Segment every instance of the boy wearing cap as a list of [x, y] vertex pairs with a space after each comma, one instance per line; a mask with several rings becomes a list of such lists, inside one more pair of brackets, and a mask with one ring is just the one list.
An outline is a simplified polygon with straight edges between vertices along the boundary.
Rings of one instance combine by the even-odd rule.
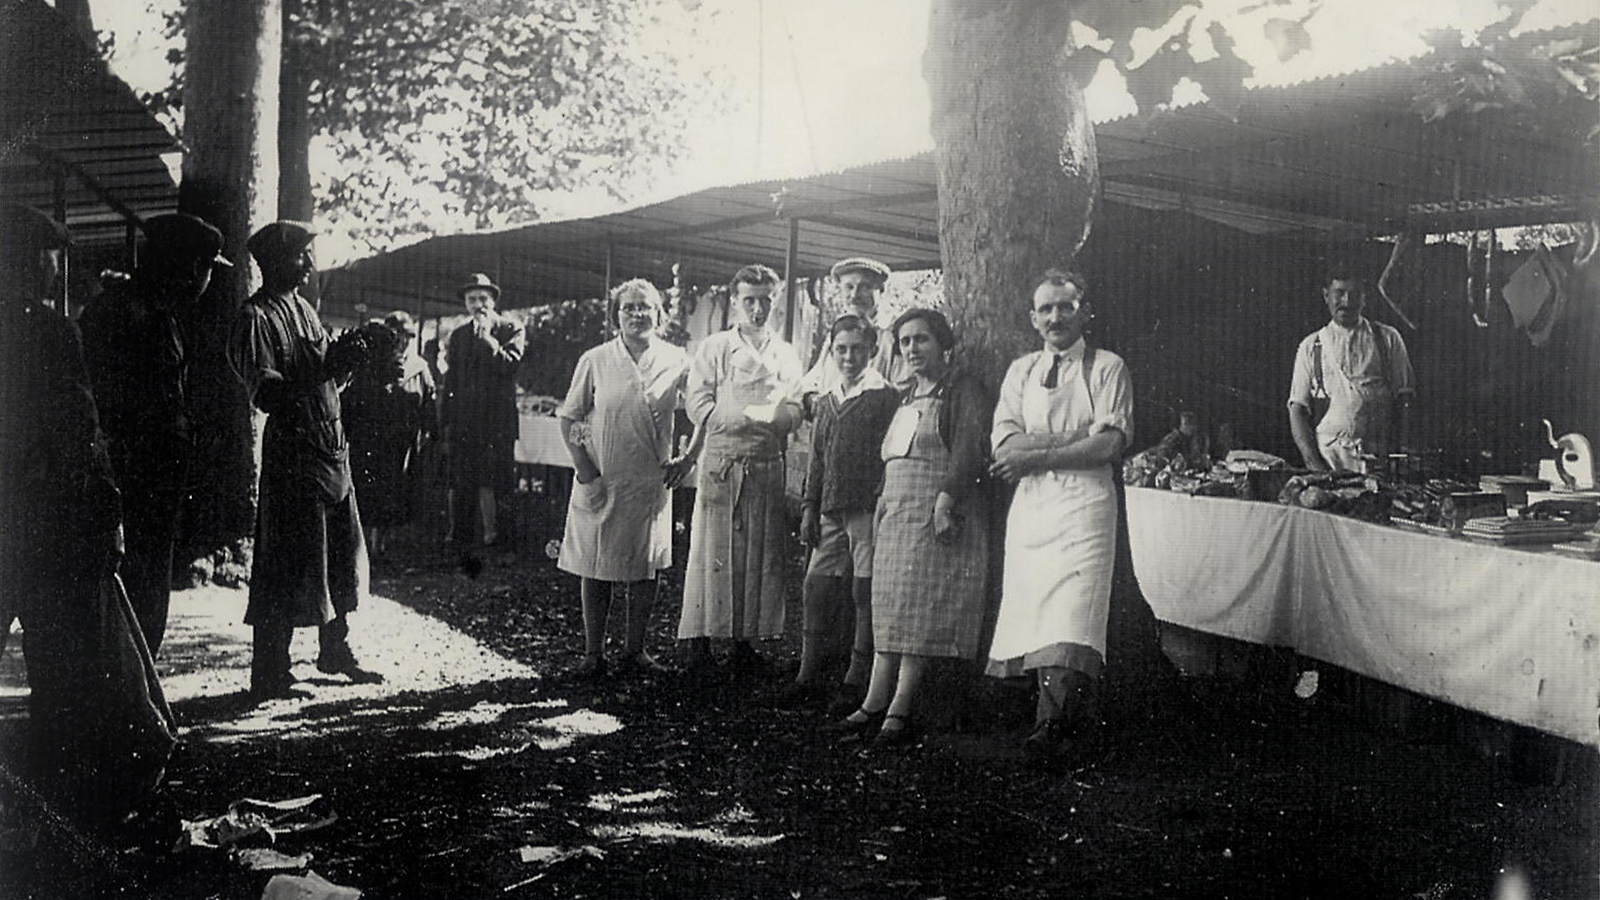
[[450, 454], [450, 537], [465, 542], [471, 531], [457, 505], [468, 501], [463, 495], [475, 495], [482, 545], [496, 543], [496, 491], [507, 488], [514, 474], [514, 446], [519, 428], [515, 376], [526, 349], [526, 331], [515, 321], [495, 312], [501, 290], [486, 273], [475, 273], [457, 292], [472, 319], [454, 330], [448, 338], [440, 404], [441, 432]]
[[85, 359], [122, 497], [126, 548], [121, 571], [131, 602], [152, 655], [158, 653], [167, 624], [173, 545], [194, 439], [184, 397], [186, 354], [179, 317], [206, 292], [214, 266], [232, 266], [222, 254], [223, 236], [215, 227], [192, 215], [168, 213], [145, 222], [146, 243], [132, 280], [113, 284], [82, 313], [79, 323], [83, 335]]
[[368, 561], [354, 495], [338, 390], [355, 365], [334, 347], [315, 311], [297, 292], [317, 272], [311, 245], [316, 233], [305, 223], [278, 221], [263, 227], [246, 245], [262, 271], [263, 287], [245, 303], [230, 343], [230, 361], [254, 402], [268, 417], [264, 431], [255, 548], [246, 621], [255, 631], [250, 692], [255, 699], [295, 696], [289, 649], [294, 627], [319, 626], [319, 672], [346, 675], [354, 684], [382, 681], [382, 676], [360, 667], [348, 644], [348, 618], [367, 589]]
[[59, 274], [59, 255], [68, 243], [66, 230], [38, 210], [13, 204], [0, 210], [0, 510], [0, 645], [13, 617], [22, 620], [27, 674], [32, 787], [64, 813], [92, 827], [111, 827], [157, 787], [175, 740], [165, 702], [133, 615], [113, 585], [120, 550], [118, 498], [74, 324], [42, 302]]

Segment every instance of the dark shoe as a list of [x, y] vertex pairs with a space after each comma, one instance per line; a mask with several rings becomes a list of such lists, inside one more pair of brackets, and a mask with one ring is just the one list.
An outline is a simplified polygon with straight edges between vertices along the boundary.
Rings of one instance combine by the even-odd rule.
[[834, 697], [827, 707], [826, 715], [829, 720], [838, 719], [847, 716], [861, 705], [866, 693], [865, 687], [849, 683], [842, 683], [838, 688]]
[[887, 715], [887, 708], [876, 712], [858, 709], [849, 715], [853, 716], [858, 713], [866, 717], [861, 721], [855, 721], [848, 717], [824, 724], [819, 729], [820, 733], [837, 737], [841, 743], [862, 740], [870, 734], [880, 729]]
[[1070, 721], [1063, 716], [1038, 723], [1022, 744], [1023, 754], [1038, 765], [1074, 767], [1086, 765], [1097, 760], [1101, 747], [1099, 722], [1089, 721]]
[[737, 642], [727, 658], [726, 666], [731, 673], [737, 676], [762, 676], [768, 673], [770, 669], [770, 663], [745, 642]]
[[[825, 686], [815, 682], [791, 682], [769, 698], [769, 705], [776, 709], [791, 710], [813, 705], [824, 698], [828, 692]], [[844, 714], [848, 715], [849, 709]]]
[[284, 674], [252, 682], [247, 692], [248, 698], [255, 703], [260, 703], [268, 700], [304, 698], [310, 696], [307, 692], [295, 688], [296, 680], [292, 674]]
[[605, 678], [607, 674], [607, 664], [605, 658], [599, 655], [586, 655], [582, 663], [572, 670], [573, 677], [579, 680], [594, 681]]
[[872, 742], [873, 748], [896, 748], [909, 746], [915, 742], [917, 734], [908, 716], [902, 715], [886, 715]]
[[670, 674], [675, 670], [658, 661], [647, 653], [641, 652], [633, 655], [625, 656], [619, 660], [616, 666], [618, 674], [626, 676], [634, 676], [647, 677]]
[[374, 684], [381, 683], [385, 680], [382, 674], [362, 668], [352, 655], [342, 655], [334, 657], [319, 657], [316, 664], [318, 671], [325, 674], [346, 676], [352, 684]]

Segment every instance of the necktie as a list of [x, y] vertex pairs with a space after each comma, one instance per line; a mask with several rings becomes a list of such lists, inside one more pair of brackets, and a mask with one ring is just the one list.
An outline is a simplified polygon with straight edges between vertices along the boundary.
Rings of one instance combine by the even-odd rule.
[[1057, 387], [1059, 371], [1062, 363], [1063, 355], [1056, 353], [1053, 357], [1053, 363], [1043, 382], [1043, 386], [1047, 389], [1053, 389]]

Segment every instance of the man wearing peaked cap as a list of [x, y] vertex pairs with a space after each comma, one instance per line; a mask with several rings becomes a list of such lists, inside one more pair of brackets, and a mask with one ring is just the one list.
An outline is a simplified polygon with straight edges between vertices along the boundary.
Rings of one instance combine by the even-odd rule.
[[450, 455], [450, 532], [448, 538], [468, 542], [473, 528], [465, 506], [475, 497], [480, 543], [490, 545], [497, 541], [497, 491], [507, 491], [514, 475], [514, 446], [519, 428], [515, 376], [526, 349], [526, 334], [520, 323], [495, 311], [502, 291], [485, 273], [474, 273], [456, 290], [471, 318], [449, 335], [446, 345], [446, 364], [440, 400], [441, 431]]
[[0, 208], [0, 648], [14, 618], [22, 620], [28, 683], [29, 787], [79, 824], [112, 826], [158, 784], [174, 741], [153, 665], [137, 636], [138, 625], [117, 587], [120, 505], [74, 323], [43, 303], [59, 273], [58, 252], [68, 243], [65, 231], [40, 212], [20, 205]]
[[319, 626], [319, 671], [347, 676], [353, 684], [381, 681], [383, 676], [360, 667], [348, 643], [348, 617], [367, 591], [368, 559], [354, 492], [339, 399], [339, 386], [351, 373], [354, 363], [336, 351], [315, 310], [298, 292], [317, 271], [311, 245], [316, 232], [303, 223], [281, 221], [265, 226], [247, 242], [262, 272], [264, 285], [243, 307], [229, 346], [230, 361], [256, 406], [268, 415], [263, 442], [256, 538], [246, 621], [254, 630], [251, 695], [257, 699], [296, 695], [289, 651], [294, 627]]
[[153, 217], [145, 223], [146, 244], [132, 279], [112, 285], [85, 310], [80, 318], [85, 357], [123, 499], [126, 553], [121, 572], [151, 654], [157, 653], [163, 640], [169, 604], [173, 545], [192, 452], [193, 435], [185, 398], [186, 348], [180, 319], [208, 288], [214, 268], [233, 265], [221, 254], [224, 239], [220, 231], [199, 217], [178, 213]]
[[[850, 257], [837, 262], [830, 268], [830, 276], [845, 304], [841, 314], [857, 315], [874, 326], [877, 332], [877, 349], [869, 364], [872, 370], [895, 385], [910, 377], [901, 357], [894, 353], [894, 336], [887, 322], [878, 321], [878, 302], [886, 286], [891, 269], [883, 263], [866, 257]], [[832, 390], [841, 381], [838, 370], [828, 353], [822, 353], [800, 382], [800, 395], [808, 416], [812, 415], [815, 398]]]

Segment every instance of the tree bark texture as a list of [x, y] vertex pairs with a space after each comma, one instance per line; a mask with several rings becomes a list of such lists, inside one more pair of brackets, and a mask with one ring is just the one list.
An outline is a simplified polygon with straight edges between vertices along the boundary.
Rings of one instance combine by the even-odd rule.
[[940, 209], [939, 225], [946, 309], [959, 341], [959, 360], [995, 388], [1011, 359], [1037, 347], [1039, 339], [1028, 323], [1029, 282], [1049, 266], [1068, 266], [1087, 236], [1099, 183], [1093, 129], [1081, 88], [1068, 72], [1070, 4], [1051, 0], [934, 0], [923, 67], [931, 98]]
[[[315, 208], [309, 159], [309, 147], [312, 131], [310, 123], [308, 93], [309, 86], [308, 67], [299, 60], [294, 41], [290, 38], [290, 16], [300, 6], [300, 0], [283, 0], [284, 38], [279, 94], [279, 109], [277, 144], [280, 165], [277, 210], [278, 218], [309, 222], [314, 220]], [[311, 279], [301, 293], [320, 309], [319, 279]]]
[[250, 406], [226, 359], [227, 339], [240, 307], [255, 283], [246, 243], [253, 230], [275, 219], [278, 195], [278, 91], [282, 27], [281, 0], [190, 0], [186, 13], [185, 154], [179, 209], [205, 218], [225, 234], [225, 253], [236, 266], [216, 269], [210, 289], [189, 317], [189, 398], [197, 436], [195, 467], [175, 569], [252, 533], [256, 468]]

